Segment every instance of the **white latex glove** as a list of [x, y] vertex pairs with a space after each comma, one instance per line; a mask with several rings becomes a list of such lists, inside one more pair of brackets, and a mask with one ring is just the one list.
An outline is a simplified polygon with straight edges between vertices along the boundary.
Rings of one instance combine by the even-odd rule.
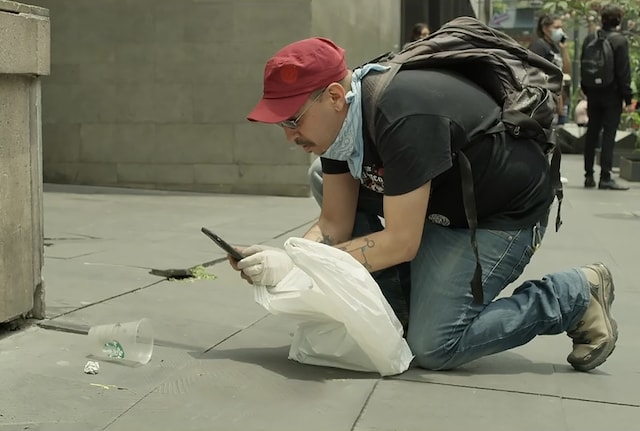
[[294, 266], [292, 261], [288, 255], [281, 249], [260, 245], [254, 245], [247, 248], [242, 251], [246, 257], [238, 262], [237, 266], [246, 275], [251, 279], [253, 284], [264, 286], [275, 286], [292, 270]]

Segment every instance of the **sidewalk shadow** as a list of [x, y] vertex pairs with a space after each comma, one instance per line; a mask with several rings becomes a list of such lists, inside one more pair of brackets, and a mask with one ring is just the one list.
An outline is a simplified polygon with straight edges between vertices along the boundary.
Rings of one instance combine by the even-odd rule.
[[[452, 370], [435, 371], [419, 368], [414, 362], [408, 371], [397, 377], [409, 380], [417, 379], [421, 381], [426, 381], [431, 378], [439, 376], [442, 377], [450, 376], [455, 377], [462, 377], [502, 375], [504, 376], [526, 374], [534, 374], [541, 377], [559, 374], [573, 374], [577, 372], [567, 363], [554, 363], [533, 361], [517, 352], [506, 351], [494, 355], [490, 355], [476, 360]], [[607, 375], [609, 373], [596, 369], [588, 373], [594, 375]]]
[[381, 378], [377, 373], [353, 371], [329, 367], [302, 364], [292, 360], [288, 359], [289, 345], [277, 347], [264, 347], [211, 350], [207, 352], [188, 352], [194, 359], [203, 360], [211, 360], [228, 359], [235, 362], [257, 365], [265, 369], [283, 376], [289, 379], [321, 382], [325, 381], [341, 379], [357, 380], [361, 379], [368, 380]]

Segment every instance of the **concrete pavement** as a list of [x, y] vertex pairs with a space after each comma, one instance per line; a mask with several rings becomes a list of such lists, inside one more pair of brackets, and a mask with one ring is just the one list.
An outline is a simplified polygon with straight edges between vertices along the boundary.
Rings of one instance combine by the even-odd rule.
[[[559, 233], [548, 231], [543, 246], [521, 278], [537, 278], [549, 272], [596, 261], [603, 261], [611, 267], [617, 287], [614, 313], [621, 329], [617, 349], [604, 365], [590, 374], [574, 372], [565, 360], [571, 345], [567, 336], [539, 337], [526, 346], [478, 360], [452, 372], [430, 372], [416, 368], [389, 379], [372, 374], [301, 365], [286, 358], [295, 321], [270, 315], [253, 302], [252, 291], [225, 263], [223, 253], [198, 230], [205, 225], [235, 244], [265, 243], [280, 246], [287, 237], [304, 233], [318, 213], [312, 198], [215, 195], [45, 185], [45, 276], [48, 320], [28, 322], [17, 332], [0, 332], [0, 430], [260, 430], [455, 430], [472, 427], [479, 430], [570, 430], [635, 429], [640, 421], [640, 328], [637, 317], [640, 306], [640, 259], [640, 183], [625, 193], [582, 189], [581, 156], [564, 156], [563, 173], [569, 179], [563, 211], [564, 224]], [[99, 375], [85, 375], [86, 332], [91, 325], [142, 318], [151, 319], [157, 338], [152, 362], [142, 367], [129, 367], [102, 361]], [[150, 269], [186, 268], [205, 263], [216, 279], [173, 281], [149, 274]]]

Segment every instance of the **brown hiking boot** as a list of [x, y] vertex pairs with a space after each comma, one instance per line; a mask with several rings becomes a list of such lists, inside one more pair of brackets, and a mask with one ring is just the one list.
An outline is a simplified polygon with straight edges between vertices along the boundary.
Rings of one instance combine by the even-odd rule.
[[566, 359], [578, 371], [589, 371], [604, 363], [613, 351], [618, 337], [617, 322], [612, 318], [610, 310], [614, 297], [614, 286], [611, 273], [603, 263], [592, 264], [581, 268], [589, 283], [591, 295], [591, 300], [585, 313], [575, 327], [566, 334], [573, 339], [573, 351]]

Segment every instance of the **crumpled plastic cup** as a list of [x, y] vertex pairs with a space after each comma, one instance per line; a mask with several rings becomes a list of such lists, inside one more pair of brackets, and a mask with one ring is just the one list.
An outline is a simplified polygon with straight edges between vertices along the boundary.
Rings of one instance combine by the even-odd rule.
[[99, 325], [91, 327], [88, 333], [89, 347], [89, 356], [109, 361], [124, 363], [130, 365], [142, 365], [146, 364], [150, 361], [153, 350], [154, 338], [152, 325], [148, 319], [144, 318], [137, 321]]

